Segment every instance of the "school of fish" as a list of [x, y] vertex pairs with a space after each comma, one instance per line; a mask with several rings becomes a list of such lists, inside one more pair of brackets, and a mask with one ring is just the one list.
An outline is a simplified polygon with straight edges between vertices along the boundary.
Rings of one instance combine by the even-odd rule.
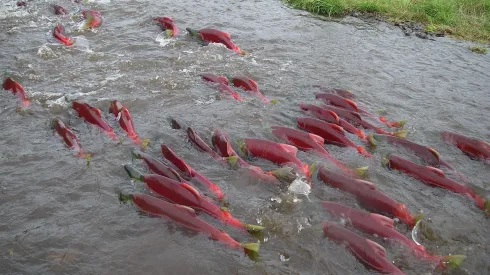
[[[414, 162], [401, 155], [393, 154], [382, 156], [380, 162], [388, 170], [401, 172], [421, 182], [418, 188], [437, 187], [462, 195], [476, 205], [483, 215], [490, 215], [490, 200], [473, 189], [467, 178], [446, 162], [434, 148], [412, 142], [406, 136], [408, 131], [402, 129], [406, 121], [390, 121], [384, 117], [373, 114], [361, 107], [355, 100], [357, 95], [350, 91], [319, 86], [313, 86], [320, 91], [311, 97], [317, 99], [318, 105], [297, 102], [298, 109], [305, 115], [295, 118], [296, 128], [285, 125], [272, 125], [269, 131], [276, 140], [268, 140], [250, 136], [231, 141], [225, 129], [210, 128], [212, 135], [204, 138], [190, 126], [177, 118], [169, 118], [172, 128], [183, 132], [189, 141], [198, 151], [209, 155], [226, 169], [234, 170], [251, 175], [258, 181], [273, 187], [279, 192], [286, 192], [292, 182], [299, 180], [309, 188], [335, 188], [353, 196], [364, 209], [355, 209], [337, 202], [322, 201], [321, 205], [330, 216], [322, 223], [323, 235], [333, 242], [342, 244], [361, 263], [368, 269], [385, 274], [404, 274], [403, 268], [394, 265], [381, 245], [355, 232], [361, 232], [391, 240], [401, 245], [420, 260], [433, 264], [435, 268], [442, 269], [458, 266], [465, 257], [461, 255], [435, 256], [396, 228], [394, 218], [412, 228], [423, 222], [425, 217], [404, 203], [395, 200], [376, 188], [376, 184], [365, 179], [367, 167], [348, 167], [330, 153], [325, 145], [332, 145], [355, 151], [362, 158], [373, 159], [377, 144], [384, 142], [403, 149], [405, 153], [419, 158]], [[130, 111], [118, 99], [113, 99], [107, 107], [108, 114], [81, 100], [71, 100], [71, 107], [78, 118], [97, 128], [114, 142], [120, 142], [124, 137], [118, 137], [112, 121], [106, 119], [112, 117], [133, 145], [130, 156], [146, 164], [148, 172], [139, 171], [129, 164], [123, 167], [130, 179], [144, 183], [148, 193], [119, 194], [121, 202], [132, 202], [137, 209], [150, 216], [160, 217], [189, 229], [203, 234], [232, 248], [240, 249], [252, 259], [257, 259], [260, 242], [254, 240], [254, 233], [268, 229], [259, 225], [249, 224], [234, 217], [225, 206], [231, 204], [221, 186], [190, 166], [183, 158], [175, 153], [170, 144], [159, 144], [161, 157], [153, 156], [145, 152], [151, 140], [141, 138], [131, 118]], [[259, 84], [249, 77], [242, 75], [217, 75], [209, 72], [196, 75], [224, 96], [235, 101], [258, 100], [265, 104], [277, 104], [259, 90]], [[450, 146], [454, 146], [473, 160], [490, 163], [490, 144], [480, 139], [449, 131], [441, 131], [440, 138]], [[219, 43], [240, 55], [248, 54], [236, 45], [226, 31], [208, 28], [196, 29], [186, 27], [185, 31], [203, 46], [213, 43]], [[92, 153], [84, 151], [80, 141], [67, 123], [55, 117], [52, 121], [52, 127], [66, 147], [77, 157], [87, 160], [87, 165], [91, 165]], [[29, 96], [14, 75], [4, 75], [2, 88], [19, 97], [20, 111], [27, 111], [30, 105]], [[84, 19], [81, 29], [100, 28], [104, 20], [100, 12], [88, 9], [82, 9], [71, 14], [73, 20]], [[180, 34], [179, 28], [171, 17], [163, 16], [152, 19], [169, 38]], [[68, 47], [74, 46], [74, 40], [66, 33], [62, 24], [56, 24], [52, 32], [53, 39]], [[236, 241], [217, 226], [232, 226], [243, 232], [242, 239], [249, 242]], [[298, 150], [313, 154], [321, 158], [324, 162], [311, 164], [300, 159], [297, 155]], [[255, 158], [266, 160], [278, 168], [268, 171], [253, 164]], [[71, 15], [62, 5], [51, 5], [53, 13], [60, 16]], [[220, 222], [216, 226], [200, 218], [205, 214]], [[29, 4], [20, 1], [16, 4], [22, 8]], [[397, 128], [393, 132], [385, 128]], [[441, 168], [449, 172], [449, 176]]]

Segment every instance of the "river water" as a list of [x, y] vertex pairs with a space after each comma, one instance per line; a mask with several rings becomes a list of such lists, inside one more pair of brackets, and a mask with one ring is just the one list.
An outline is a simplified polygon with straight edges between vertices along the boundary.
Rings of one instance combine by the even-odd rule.
[[[407, 119], [408, 139], [436, 148], [444, 159], [468, 177], [468, 183], [484, 197], [490, 197], [488, 165], [471, 160], [455, 148], [440, 141], [439, 130], [451, 130], [486, 140], [490, 140], [490, 55], [475, 55], [467, 49], [468, 43], [444, 38], [433, 41], [404, 36], [400, 30], [383, 23], [367, 23], [355, 18], [347, 18], [339, 22], [328, 22], [313, 18], [304, 12], [290, 9], [277, 0], [233, 1], [133, 1], [91, 2], [86, 6], [102, 12], [104, 23], [96, 32], [79, 33], [70, 19], [54, 16], [49, 8], [52, 1], [31, 1], [26, 8], [18, 8], [13, 1], [4, 0], [0, 7], [0, 72], [13, 72], [33, 100], [27, 113], [16, 113], [17, 98], [3, 91], [0, 102], [0, 274], [371, 274], [345, 248], [324, 238], [319, 226], [322, 220], [331, 218], [318, 204], [320, 200], [330, 200], [358, 208], [354, 197], [314, 180], [310, 197], [299, 196], [294, 202], [242, 172], [227, 169], [191, 146], [180, 131], [171, 128], [167, 119], [172, 116], [183, 119], [208, 140], [214, 127], [222, 129], [234, 140], [245, 137], [273, 138], [267, 127], [274, 125], [294, 126], [294, 117], [303, 116], [296, 107], [297, 102], [315, 103], [313, 84], [320, 84], [353, 90], [360, 104], [371, 110], [385, 109], [390, 120]], [[130, 148], [134, 147], [126, 137], [122, 144], [111, 141], [98, 130], [77, 118], [65, 99], [81, 99], [107, 112], [110, 99], [117, 99], [128, 107], [140, 136], [151, 139], [148, 153], [160, 158], [160, 144], [167, 144], [197, 170], [217, 183], [227, 194], [231, 213], [245, 222], [266, 225], [259, 262], [253, 262], [240, 252], [161, 220], [142, 216], [131, 206], [119, 204], [117, 192], [145, 191], [143, 186], [128, 179], [122, 165], [132, 163], [143, 170], [140, 161], [131, 161]], [[414, 213], [422, 211], [428, 224], [440, 238], [435, 240], [420, 238], [428, 250], [436, 254], [466, 254], [467, 260], [450, 274], [490, 274], [490, 221], [466, 198], [447, 191], [428, 187], [399, 173], [388, 171], [380, 165], [380, 157], [389, 151], [410, 157], [402, 150], [381, 144], [375, 151], [375, 160], [364, 159], [351, 149], [325, 146], [331, 153], [352, 167], [369, 165], [369, 179], [380, 189], [407, 206]], [[217, 92], [203, 83], [197, 75], [203, 72], [222, 74], [245, 74], [255, 79], [264, 95], [279, 102], [275, 105], [266, 105], [250, 97], [245, 103], [219, 97]], [[232, 34], [233, 41], [249, 54], [242, 57], [218, 45], [202, 46], [185, 34], [185, 27], [222, 29]], [[95, 153], [90, 167], [72, 155], [50, 128], [50, 120], [58, 116], [74, 128], [85, 150]], [[402, 248], [374, 238], [387, 249], [387, 256], [408, 274], [431, 274], [434, 267], [412, 257]], [[90, 50], [67, 48], [47, 40], [56, 22], [62, 22], [70, 36], [83, 36], [89, 41]], [[162, 32], [150, 19], [155, 16], [171, 16], [182, 31], [175, 39], [155, 39]], [[203, 216], [206, 220], [223, 229], [239, 241], [250, 242], [252, 238]], [[303, 151], [297, 155], [308, 164], [319, 160]], [[408, 237], [411, 230], [399, 223], [396, 228]], [[58, 1], [73, 12], [77, 7], [68, 1]], [[111, 123], [119, 136], [125, 136], [112, 118]], [[266, 162], [252, 161], [264, 168], [275, 168]]]

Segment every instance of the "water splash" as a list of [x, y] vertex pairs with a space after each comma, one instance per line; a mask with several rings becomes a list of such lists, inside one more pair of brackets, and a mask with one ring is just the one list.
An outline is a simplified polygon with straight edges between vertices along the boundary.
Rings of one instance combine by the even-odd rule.
[[304, 177], [298, 177], [292, 182], [288, 188], [288, 191], [294, 194], [299, 195], [304, 195], [308, 197], [311, 191], [311, 187], [310, 186], [306, 181]]
[[420, 229], [420, 224], [421, 220], [419, 220], [414, 227], [411, 233], [412, 240], [418, 245], [422, 245], [418, 242], [417, 238], [418, 232], [419, 227]]
[[88, 53], [92, 53], [94, 52], [90, 49], [90, 45], [88, 40], [83, 36], [76, 36], [78, 37], [73, 37], [74, 42], [73, 46], [79, 50]]
[[155, 39], [156, 42], [159, 42], [160, 46], [163, 47], [164, 47], [169, 44], [172, 40], [172, 39], [167, 36], [166, 32], [163, 32], [159, 34]]
[[59, 56], [47, 45], [49, 44], [45, 44], [39, 48], [37, 54], [39, 56], [46, 59], [53, 58], [55, 58]]

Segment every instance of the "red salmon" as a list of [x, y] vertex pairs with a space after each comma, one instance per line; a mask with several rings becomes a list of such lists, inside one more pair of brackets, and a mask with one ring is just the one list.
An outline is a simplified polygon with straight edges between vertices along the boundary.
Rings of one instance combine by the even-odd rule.
[[368, 268], [372, 269], [384, 274], [399, 275], [405, 275], [402, 271], [392, 264], [391, 261], [386, 258], [386, 250], [377, 243], [362, 237], [355, 233], [331, 222], [325, 221], [323, 224], [323, 232], [326, 237], [334, 241], [345, 244], [348, 250], [364, 265]]
[[445, 131], [441, 131], [440, 135], [442, 140], [449, 144], [454, 145], [458, 148], [464, 153], [472, 158], [476, 159], [485, 160], [490, 160], [490, 144], [481, 140], [476, 139], [461, 135], [453, 132]]
[[260, 100], [266, 103], [270, 103], [272, 102], [259, 91], [257, 83], [253, 80], [245, 76], [237, 75], [239, 76], [234, 76], [229, 78], [230, 81], [234, 86], [242, 89], [249, 92], [254, 95], [260, 98]]
[[72, 101], [72, 108], [77, 112], [79, 117], [83, 118], [86, 122], [94, 125], [100, 128], [113, 140], [117, 140], [117, 136], [115, 134], [113, 130], [102, 117], [99, 109], [92, 106], [86, 103], [76, 101]]
[[426, 251], [423, 246], [417, 244], [400, 233], [394, 228], [394, 221], [386, 216], [359, 210], [336, 203], [324, 201], [321, 204], [325, 210], [329, 212], [338, 218], [347, 219], [347, 223], [360, 230], [368, 234], [387, 239], [393, 240], [405, 246], [411, 250], [416, 257], [429, 261], [442, 267], [460, 265], [465, 256], [461, 255], [441, 256], [437, 255], [433, 255]]
[[173, 180], [180, 182], [184, 182], [184, 180], [175, 170], [171, 168], [159, 161], [149, 155], [142, 152], [138, 150], [133, 150], [131, 151], [133, 159], [134, 158], [143, 160], [151, 171], [159, 175], [164, 176]]
[[172, 37], [177, 35], [178, 33], [178, 29], [173, 20], [169, 17], [156, 17], [154, 20], [159, 24], [162, 30], [166, 32], [168, 36]]
[[62, 6], [56, 5], [52, 5], [53, 11], [55, 15], [67, 15], [68, 13], [66, 9]]
[[315, 134], [320, 136], [328, 143], [343, 147], [350, 147], [354, 148], [361, 154], [367, 157], [372, 157], [362, 146], [358, 146], [347, 137], [346, 136], [343, 128], [336, 124], [326, 122], [318, 119], [312, 118], [297, 118], [297, 123], [298, 127], [307, 131]]
[[355, 97], [355, 95], [350, 91], [342, 89], [329, 88], [324, 86], [318, 85], [313, 85], [313, 87], [318, 88], [324, 92], [327, 93], [332, 93], [343, 97], [349, 99], [351, 99]]
[[390, 154], [388, 158], [388, 167], [402, 172], [431, 186], [438, 187], [449, 190], [453, 192], [465, 195], [475, 200], [477, 207], [490, 214], [490, 200], [484, 202], [482, 198], [474, 193], [470, 188], [464, 185], [446, 177], [442, 171], [431, 166], [422, 166], [400, 157], [394, 154]]
[[382, 213], [385, 213], [398, 218], [403, 222], [411, 227], [413, 227], [420, 218], [419, 216], [414, 217], [406, 207], [406, 206], [396, 201], [389, 197], [384, 193], [376, 189], [373, 183], [366, 181], [347, 177], [324, 167], [320, 167], [318, 174], [318, 178], [326, 184], [351, 194], [356, 197], [357, 201], [366, 208]]
[[227, 48], [240, 54], [247, 54], [239, 49], [240, 48], [231, 41], [231, 36], [227, 33], [219, 30], [213, 29], [205, 29], [195, 30], [190, 28], [186, 28], [189, 34], [200, 39], [204, 43], [220, 43], [226, 46]]
[[184, 205], [192, 208], [196, 210], [200, 210], [224, 223], [235, 227], [242, 230], [249, 230], [256, 231], [261, 230], [264, 228], [259, 226], [246, 224], [233, 217], [230, 213], [221, 209], [204, 196], [203, 196], [194, 188], [186, 183], [176, 181], [166, 177], [154, 174], [142, 174], [129, 165], [124, 165], [124, 167], [129, 176], [133, 179], [141, 181], [146, 185], [148, 189], [174, 203]]
[[147, 214], [164, 218], [167, 218], [180, 225], [194, 231], [203, 233], [207, 235], [212, 239], [219, 241], [233, 248], [244, 248], [246, 252], [249, 250], [257, 253], [260, 245], [256, 243], [243, 244], [238, 242], [222, 231], [221, 231], [198, 217], [193, 209], [183, 205], [175, 204], [147, 195], [139, 193], [132, 193], [134, 194], [126, 195], [120, 194], [120, 201], [132, 201], [139, 210]]
[[102, 23], [103, 19], [100, 13], [101, 12], [99, 12], [92, 10], [82, 10], [81, 12], [82, 16], [86, 19], [86, 21], [84, 25], [84, 28], [94, 28], [99, 27]]
[[53, 120], [53, 125], [55, 130], [62, 139], [67, 147], [75, 151], [76, 155], [81, 158], [86, 158], [90, 157], [90, 155], [86, 153], [84, 153], [80, 143], [77, 137], [61, 120], [62, 119], [57, 119]]
[[73, 39], [64, 35], [64, 28], [61, 24], [57, 24], [53, 30], [53, 37], [61, 43], [65, 45], [66, 46], [72, 46], [74, 43]]
[[3, 85], [3, 89], [6, 90], [11, 90], [12, 94], [17, 95], [21, 100], [21, 104], [24, 109], [30, 105], [29, 101], [26, 97], [25, 92], [22, 86], [17, 82], [10, 77], [8, 77], [4, 80]]
[[147, 146], [148, 140], [141, 140], [136, 133], [134, 127], [130, 114], [127, 108], [118, 101], [114, 100], [110, 102], [109, 112], [115, 116], [121, 127], [125, 131], [127, 135], [132, 141], [133, 143], [138, 144], [143, 144], [143, 148]]
[[211, 191], [218, 200], [222, 200], [225, 196], [219, 186], [212, 182], [208, 179], [196, 171], [191, 168], [185, 161], [180, 158], [166, 145], [162, 144], [161, 147], [161, 151], [164, 157], [173, 164], [173, 165], [179, 169], [181, 176], [187, 180], [194, 180], [200, 184], [204, 186]]
[[227, 95], [232, 97], [236, 100], [241, 101], [243, 100], [238, 93], [239, 92], [233, 91], [233, 89], [228, 85], [228, 81], [226, 77], [222, 76], [218, 76], [213, 74], [208, 73], [205, 73], [201, 74], [202, 79], [208, 82], [216, 83], [213, 86], [217, 88], [218, 90], [219, 91]]

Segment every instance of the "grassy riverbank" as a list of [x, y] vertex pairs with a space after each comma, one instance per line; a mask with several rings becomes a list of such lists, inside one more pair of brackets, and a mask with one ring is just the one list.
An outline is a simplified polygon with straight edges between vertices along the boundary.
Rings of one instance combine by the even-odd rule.
[[400, 21], [411, 21], [423, 23], [427, 32], [444, 32], [458, 38], [468, 40], [490, 43], [490, 0], [282, 0], [286, 3], [295, 8], [302, 9], [319, 14], [331, 16], [342, 16], [354, 11], [362, 13], [376, 13], [384, 16], [387, 21], [399, 22]]

